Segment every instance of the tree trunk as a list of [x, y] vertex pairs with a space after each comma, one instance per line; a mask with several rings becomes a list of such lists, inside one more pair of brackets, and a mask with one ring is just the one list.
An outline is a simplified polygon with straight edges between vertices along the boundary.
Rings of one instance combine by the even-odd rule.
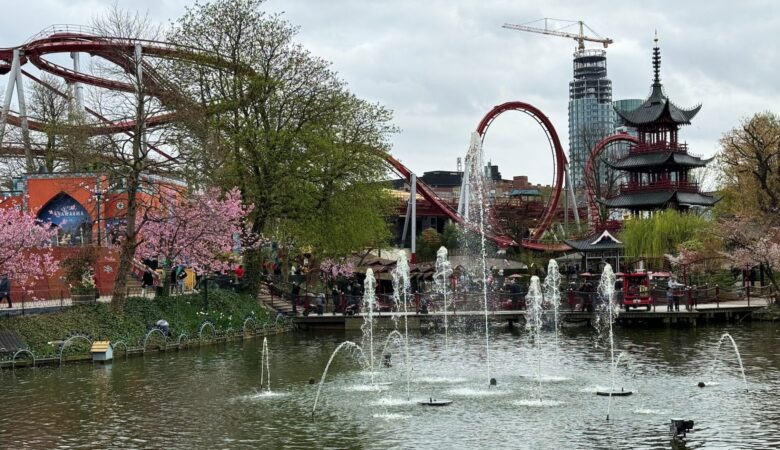
[[136, 225], [136, 215], [138, 207], [138, 200], [137, 195], [138, 187], [139, 173], [135, 173], [128, 182], [127, 191], [127, 203], [126, 224], [125, 231], [120, 250], [119, 263], [117, 268], [114, 289], [112, 293], [112, 308], [115, 313], [122, 314], [127, 293], [126, 291], [127, 279], [131, 272], [133, 259], [135, 255], [137, 234]]
[[112, 294], [112, 310], [117, 314], [123, 313], [126, 296], [127, 277], [131, 273], [135, 247], [134, 244], [124, 240], [121, 246], [118, 267], [116, 273], [115, 285]]

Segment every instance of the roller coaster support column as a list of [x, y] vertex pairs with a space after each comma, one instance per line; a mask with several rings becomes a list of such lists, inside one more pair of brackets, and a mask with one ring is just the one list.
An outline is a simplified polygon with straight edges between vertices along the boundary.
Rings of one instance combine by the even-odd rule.
[[[572, 210], [574, 214], [575, 222], [577, 227], [577, 231], [580, 232], [580, 222], [575, 194], [574, 191], [570, 176], [570, 168], [567, 164], [564, 169], [565, 181], [567, 188], [568, 196], [571, 200], [571, 204]], [[568, 210], [568, 204], [563, 208]]]
[[[78, 112], [78, 114], [84, 114], [85, 108], [83, 94], [83, 87], [82, 83], [78, 82], [74, 82], [73, 85], [74, 94], [75, 106], [74, 110]], [[77, 52], [71, 52], [70, 55], [73, 61], [73, 70], [78, 73], [80, 73], [80, 54]]]
[[417, 183], [417, 178], [415, 174], [411, 174], [411, 179], [410, 200], [411, 218], [411, 253], [410, 262], [414, 264], [416, 261], [416, 209]]
[[468, 160], [464, 167], [464, 169], [458, 206], [458, 214], [466, 220], [468, 221], [469, 217], [469, 198], [470, 194], [469, 190], [469, 179], [470, 177]]
[[3, 140], [7, 118], [9, 114], [11, 101], [14, 87], [16, 87], [19, 107], [20, 118], [20, 122], [22, 130], [22, 138], [25, 150], [26, 168], [28, 172], [34, 172], [34, 162], [32, 158], [32, 153], [29, 140], [29, 131], [27, 119], [27, 111], [22, 80], [20, 70], [20, 51], [18, 48], [13, 50], [11, 70], [9, 71], [2, 113], [2, 117], [0, 117], [0, 143]]
[[[134, 52], [136, 68], [136, 78], [137, 86], [136, 86], [138, 98], [135, 100], [140, 103], [144, 101], [143, 81], [142, 46], [139, 42], [135, 44]], [[146, 129], [145, 122], [143, 121], [139, 122], [140, 135], [140, 151], [145, 154], [148, 152], [146, 136]]]
[[405, 216], [404, 225], [401, 238], [401, 246], [404, 247], [406, 243], [407, 232], [409, 227], [409, 223], [411, 215], [411, 203], [412, 205], [411, 194], [407, 201], [407, 207]]
[[19, 56], [19, 50], [14, 50], [14, 57], [17, 61], [17, 69], [15, 75], [16, 79], [17, 99], [19, 107], [20, 122], [22, 133], [22, 140], [25, 151], [26, 165], [26, 170], [30, 173], [35, 171], [34, 162], [32, 156], [32, 152], [29, 135], [29, 128], [28, 123], [26, 102], [24, 92], [24, 86], [20, 66], [18, 62]]
[[18, 49], [14, 49], [13, 54], [12, 65], [9, 74], [6, 88], [2, 113], [2, 117], [0, 117], [0, 143], [4, 138], [4, 133], [13, 93], [14, 85], [15, 87], [16, 74], [19, 70], [19, 66]]

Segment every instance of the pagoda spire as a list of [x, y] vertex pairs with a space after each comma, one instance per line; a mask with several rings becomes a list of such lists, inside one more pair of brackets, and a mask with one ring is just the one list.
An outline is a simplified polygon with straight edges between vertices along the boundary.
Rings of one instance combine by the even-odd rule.
[[653, 69], [654, 74], [653, 85], [660, 85], [660, 68], [661, 62], [660, 49], [658, 45], [658, 35], [656, 29], [654, 41], [655, 45], [653, 49], [653, 55], [652, 59]]

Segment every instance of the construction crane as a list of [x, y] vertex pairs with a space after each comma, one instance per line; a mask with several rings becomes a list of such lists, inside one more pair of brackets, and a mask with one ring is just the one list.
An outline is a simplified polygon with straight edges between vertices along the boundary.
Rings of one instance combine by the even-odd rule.
[[[585, 49], [584, 44], [585, 41], [601, 43], [606, 49], [614, 41], [609, 38], [604, 38], [599, 35], [582, 21], [573, 21], [545, 18], [539, 20], [519, 25], [506, 23], [501, 27], [508, 29], [531, 32], [562, 37], [571, 38], [578, 42], [577, 48], [580, 52]], [[579, 34], [561, 31], [574, 25], [578, 25], [579, 29]], [[544, 27], [542, 28], [530, 25], [544, 20]], [[565, 22], [565, 26], [557, 28], [551, 28], [551, 25], [559, 24]], [[597, 37], [585, 35], [584, 30], [586, 28]]]

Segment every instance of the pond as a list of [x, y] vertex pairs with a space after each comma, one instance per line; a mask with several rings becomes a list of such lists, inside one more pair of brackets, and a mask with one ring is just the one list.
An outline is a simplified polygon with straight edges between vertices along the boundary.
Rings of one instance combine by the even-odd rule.
[[[670, 448], [669, 419], [675, 416], [696, 421], [693, 433], [689, 434], [685, 448], [780, 448], [780, 360], [776, 325], [756, 323], [733, 327], [616, 329], [618, 350], [628, 355], [617, 369], [617, 386], [634, 391], [631, 397], [612, 398], [610, 421], [605, 420], [609, 398], [596, 396], [595, 391], [609, 388], [609, 350], [594, 347], [594, 333], [588, 328], [562, 329], [557, 348], [550, 332], [545, 332], [540, 354], [524, 330], [491, 329], [490, 370], [498, 385], [489, 388], [483, 335], [466, 327], [450, 336], [447, 346], [440, 330], [410, 335], [410, 403], [407, 397], [403, 347], [390, 343], [392, 367], [377, 367], [373, 374], [378, 387], [371, 386], [371, 374], [350, 354], [336, 356], [323, 388], [316, 414], [311, 414], [318, 385], [309, 385], [310, 376], [318, 380], [333, 350], [347, 338], [359, 343], [361, 336], [341, 333], [291, 333], [268, 337], [272, 395], [264, 393], [260, 385], [261, 340], [121, 359], [110, 365], [69, 365], [59, 368], [26, 369], [0, 372], [0, 447], [5, 448], [530, 448]], [[715, 363], [716, 345], [724, 330], [730, 332], [740, 347], [749, 387], [746, 393], [734, 352], [725, 342]], [[439, 408], [419, 406], [413, 401], [433, 398], [452, 399], [452, 405]], [[387, 332], [375, 336], [377, 362]], [[535, 374], [541, 358], [541, 390]], [[709, 383], [704, 389], [696, 385], [703, 380]]]

